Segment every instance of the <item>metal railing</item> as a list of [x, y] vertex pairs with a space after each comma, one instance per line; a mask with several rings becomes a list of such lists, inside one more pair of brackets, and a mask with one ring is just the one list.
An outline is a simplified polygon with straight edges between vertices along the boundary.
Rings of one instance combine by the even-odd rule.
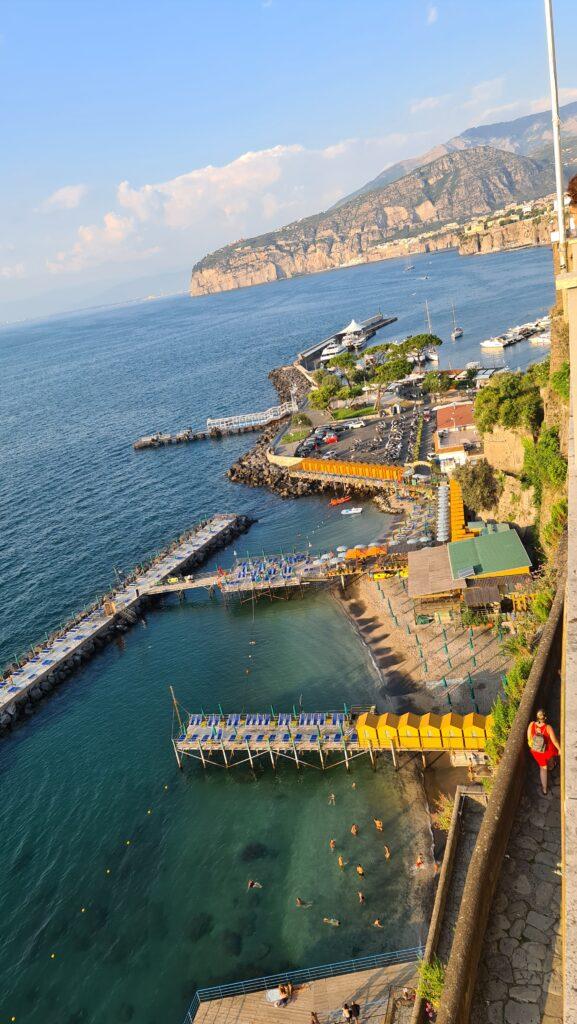
[[201, 1003], [276, 988], [280, 985], [289, 983], [296, 985], [303, 983], [360, 972], [390, 965], [413, 962], [423, 956], [424, 946], [417, 946], [404, 949], [308, 968], [285, 972], [263, 977], [200, 989], [196, 993], [187, 1011], [183, 1024], [192, 1024]]

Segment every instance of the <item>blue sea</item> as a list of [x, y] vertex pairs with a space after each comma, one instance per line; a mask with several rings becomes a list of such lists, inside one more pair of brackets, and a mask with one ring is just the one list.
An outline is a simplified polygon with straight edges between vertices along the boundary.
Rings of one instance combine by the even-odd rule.
[[[226, 710], [288, 708], [300, 701], [308, 709], [387, 699], [384, 687], [355, 632], [331, 597], [322, 593], [284, 603], [226, 606], [205, 596], [170, 600], [96, 657], [0, 743], [2, 798], [0, 805], [0, 1021], [60, 1024], [180, 1021], [197, 986], [416, 944], [424, 938], [424, 925], [408, 910], [416, 828], [392, 771], [358, 763], [350, 777], [342, 770], [296, 772], [293, 766], [255, 778], [247, 771], [177, 769], [171, 745], [170, 685], [189, 710], [221, 703]], [[424, 301], [428, 301], [434, 331], [442, 336], [441, 367], [480, 359], [479, 340], [546, 312], [553, 300], [551, 254], [542, 249], [463, 259], [453, 253], [417, 257], [411, 274], [397, 260], [194, 300], [184, 297], [91, 311], [3, 328], [0, 332], [1, 414], [0, 485], [3, 555], [0, 583], [0, 660], [9, 661], [115, 582], [116, 574], [128, 570], [205, 516], [221, 511], [247, 512], [259, 521], [236, 545], [244, 553], [368, 541], [386, 526], [386, 519], [368, 504], [362, 517], [343, 518], [320, 497], [289, 501], [228, 482], [224, 471], [252, 442], [246, 437], [137, 453], [131, 443], [143, 433], [202, 425], [206, 417], [265, 407], [275, 401], [267, 371], [292, 361], [296, 352], [347, 323], [382, 311], [399, 316], [379, 341], [424, 330]], [[366, 907], [359, 907], [351, 868], [339, 873], [327, 842], [333, 836], [346, 859], [359, 858], [366, 869]], [[505, 353], [510, 366], [524, 366], [545, 354], [525, 343]], [[393, 857], [387, 862], [370, 822], [380, 816]], [[450, 342], [452, 300], [466, 335]], [[341, 919], [339, 929], [322, 925], [323, 915]], [[234, 557], [230, 548], [212, 562], [226, 565]], [[362, 824], [358, 841], [349, 836], [352, 820]], [[246, 891], [248, 877], [261, 881], [262, 890]], [[307, 910], [295, 908], [296, 895], [313, 903]], [[382, 933], [369, 927], [376, 915], [386, 924]]]

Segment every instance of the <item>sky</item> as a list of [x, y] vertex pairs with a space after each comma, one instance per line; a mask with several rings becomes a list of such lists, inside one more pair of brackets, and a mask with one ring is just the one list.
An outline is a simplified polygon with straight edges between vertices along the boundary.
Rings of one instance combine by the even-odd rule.
[[[356, 0], [43, 0], [6, 0], [0, 11], [0, 136], [0, 322], [45, 315], [64, 310], [186, 289], [194, 261], [218, 247], [325, 209], [399, 159], [416, 155], [474, 125], [513, 118], [547, 107], [548, 79], [542, 0]], [[577, 99], [577, 76], [572, 59], [574, 19], [571, 0], [555, 0], [555, 15], [561, 102]]]

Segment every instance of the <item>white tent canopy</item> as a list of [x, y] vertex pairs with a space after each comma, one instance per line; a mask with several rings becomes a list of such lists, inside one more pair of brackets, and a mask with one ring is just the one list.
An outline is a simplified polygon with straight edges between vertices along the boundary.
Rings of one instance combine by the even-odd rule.
[[345, 329], [342, 333], [345, 334], [354, 333], [358, 333], [362, 332], [363, 328], [353, 319]]

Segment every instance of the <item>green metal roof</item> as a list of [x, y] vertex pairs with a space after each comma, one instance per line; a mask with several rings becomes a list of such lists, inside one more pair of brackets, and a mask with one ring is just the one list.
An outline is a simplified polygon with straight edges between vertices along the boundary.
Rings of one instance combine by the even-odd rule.
[[475, 538], [448, 543], [448, 552], [452, 575], [455, 580], [471, 575], [491, 574], [504, 571], [531, 567], [531, 561], [515, 529], [508, 528], [481, 535]]

